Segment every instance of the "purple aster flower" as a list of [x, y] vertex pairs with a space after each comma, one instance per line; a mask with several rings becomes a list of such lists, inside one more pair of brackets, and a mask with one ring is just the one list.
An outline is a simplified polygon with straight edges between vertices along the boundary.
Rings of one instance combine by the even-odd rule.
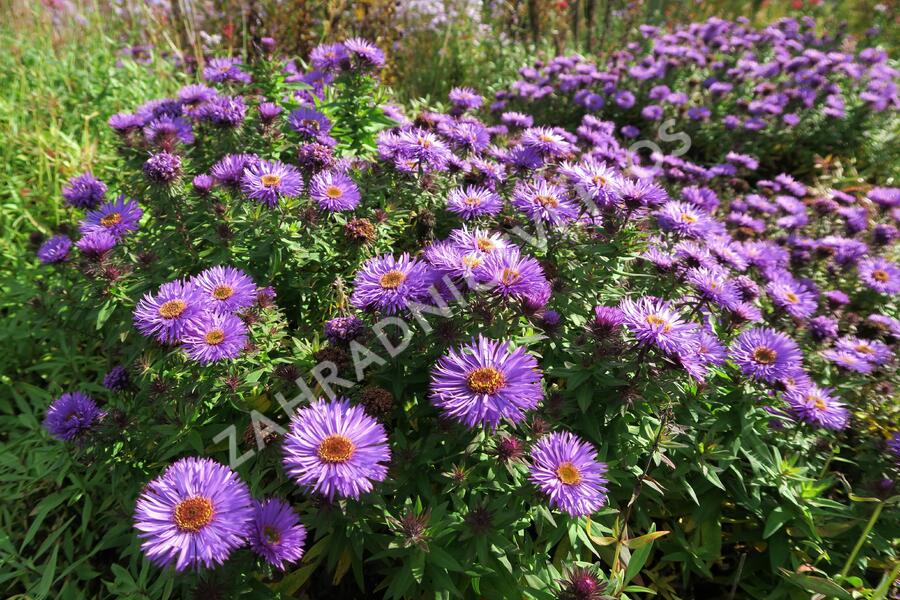
[[346, 47], [342, 44], [331, 44], [329, 45], [320, 45], [314, 48], [310, 54], [310, 63], [315, 70], [323, 72], [334, 72], [339, 71], [349, 63], [350, 57]]
[[84, 209], [93, 209], [102, 201], [107, 190], [107, 186], [101, 181], [88, 172], [80, 175], [69, 180], [67, 184], [62, 190], [62, 195], [65, 200], [67, 205]]
[[464, 112], [469, 110], [476, 109], [482, 106], [484, 98], [473, 89], [468, 87], [455, 87], [450, 91], [448, 96], [450, 101], [456, 109]]
[[811, 385], [803, 389], [796, 389], [785, 393], [784, 398], [790, 406], [796, 418], [809, 424], [827, 429], [840, 430], [846, 428], [849, 422], [849, 412], [841, 401], [832, 395], [832, 390]]
[[111, 235], [117, 240], [121, 240], [127, 233], [137, 230], [143, 211], [135, 200], [127, 200], [123, 194], [115, 200], [105, 204], [96, 210], [88, 212], [83, 220], [79, 223], [81, 232], [86, 235], [100, 230]]
[[185, 324], [181, 339], [184, 349], [189, 357], [204, 365], [224, 360], [230, 360], [238, 357], [247, 344], [248, 332], [246, 325], [241, 319], [230, 313], [204, 312], [190, 320]]
[[594, 307], [594, 318], [589, 322], [589, 327], [594, 334], [600, 338], [606, 338], [617, 332], [624, 322], [625, 317], [621, 310], [616, 307], [601, 306]]
[[573, 221], [578, 215], [578, 208], [569, 198], [564, 188], [548, 182], [541, 178], [528, 182], [522, 182], [517, 185], [513, 193], [512, 203], [514, 207], [521, 211], [532, 221], [558, 225]]
[[848, 337], [840, 338], [835, 344], [835, 349], [839, 351], [854, 353], [860, 358], [872, 363], [874, 365], [883, 365], [890, 361], [893, 357], [893, 352], [887, 344], [876, 340], [868, 340], [856, 337]]
[[246, 104], [241, 96], [234, 97], [217, 95], [196, 108], [192, 114], [198, 120], [207, 122], [217, 127], [236, 128], [242, 124], [246, 116]]
[[252, 80], [251, 76], [240, 69], [240, 59], [234, 58], [226, 57], [224, 58], [213, 58], [208, 61], [203, 71], [203, 78], [207, 81], [213, 83], [229, 82], [242, 83], [248, 83]]
[[112, 391], [124, 391], [130, 386], [130, 376], [125, 366], [121, 365], [117, 365], [108, 371], [105, 375], [103, 381], [103, 386]]
[[64, 261], [68, 257], [72, 244], [71, 239], [65, 235], [56, 235], [44, 242], [37, 251], [37, 256], [42, 264], [50, 264]]
[[349, 54], [354, 65], [364, 70], [377, 70], [384, 66], [385, 62], [385, 56], [381, 49], [372, 43], [362, 38], [357, 37], [348, 39], [343, 42], [344, 47]]
[[563, 136], [561, 131], [545, 127], [533, 127], [525, 130], [522, 134], [520, 142], [524, 148], [533, 150], [542, 156], [564, 156], [575, 152], [575, 147]]
[[81, 392], [66, 392], [53, 401], [47, 411], [43, 424], [46, 430], [54, 437], [63, 441], [73, 441], [91, 430], [94, 426], [104, 415], [95, 402], [87, 395]]
[[191, 124], [181, 117], [172, 117], [168, 115], [164, 115], [149, 122], [143, 129], [144, 136], [149, 145], [170, 152], [179, 144], [189, 145], [195, 141]]
[[850, 371], [862, 374], [869, 374], [874, 371], [875, 365], [871, 362], [861, 357], [858, 353], [832, 349], [821, 352], [821, 356], [841, 368]]
[[742, 333], [735, 339], [730, 348], [730, 357], [740, 368], [744, 375], [770, 383], [775, 383], [795, 371], [802, 368], [802, 353], [796, 343], [789, 336], [769, 328], [752, 328]]
[[309, 195], [322, 209], [334, 212], [352, 210], [358, 206], [361, 198], [360, 192], [354, 181], [347, 175], [339, 171], [323, 171], [313, 176], [310, 182]]
[[304, 527], [290, 505], [282, 500], [273, 498], [254, 503], [254, 518], [248, 532], [249, 544], [251, 549], [273, 566], [283, 571], [285, 570], [285, 563], [292, 563], [301, 559], [304, 552], [303, 548], [307, 533]]
[[488, 254], [480, 265], [476, 266], [473, 271], [477, 281], [484, 284], [494, 292], [505, 298], [512, 297], [526, 297], [534, 293], [543, 286], [548, 284], [542, 268], [536, 259], [527, 255], [523, 256], [517, 247], [512, 246]]
[[461, 253], [466, 254], [470, 252], [478, 252], [486, 254], [513, 247], [512, 245], [504, 239], [500, 233], [490, 233], [481, 229], [468, 230], [464, 228], [451, 231], [449, 239], [457, 246]]
[[170, 184], [178, 178], [182, 171], [182, 163], [181, 158], [177, 155], [166, 152], [161, 152], [151, 156], [143, 165], [143, 170], [148, 180], [152, 183], [162, 185], [166, 185]]
[[817, 294], [801, 282], [795, 280], [788, 275], [777, 278], [767, 284], [766, 291], [772, 300], [774, 304], [786, 312], [791, 316], [798, 319], [804, 319], [809, 317], [817, 310]]
[[444, 170], [453, 155], [445, 143], [433, 133], [422, 129], [413, 129], [407, 131], [403, 131], [398, 134], [396, 141], [396, 149], [397, 157], [411, 162], [414, 170], [420, 168], [425, 171]]
[[556, 432], [544, 436], [537, 441], [531, 451], [530, 480], [549, 498], [551, 506], [556, 507], [574, 517], [591, 515], [606, 504], [607, 482], [605, 476], [607, 465], [597, 460], [596, 452], [593, 446], [569, 432]]
[[559, 581], [561, 588], [560, 594], [556, 596], [557, 600], [602, 600], [608, 596], [604, 593], [607, 587], [598, 577], [591, 568], [574, 567], [565, 569], [565, 579]]
[[330, 120], [322, 113], [312, 108], [306, 107], [301, 107], [291, 112], [288, 118], [288, 123], [291, 128], [302, 135], [311, 138], [317, 138], [321, 135], [326, 135], [330, 131], [332, 126]]
[[900, 206], [900, 187], [874, 187], [868, 192], [867, 197], [880, 206], [884, 208], [890, 208]]
[[144, 554], [150, 561], [159, 566], [174, 565], [178, 571], [202, 566], [212, 568], [225, 562], [232, 552], [246, 543], [246, 535], [254, 516], [252, 498], [246, 484], [229, 468], [210, 459], [190, 457], [181, 459], [170, 465], [162, 475], [145, 486], [136, 503], [134, 521]]
[[688, 269], [684, 280], [695, 289], [701, 298], [716, 305], [727, 308], [734, 306], [741, 300], [736, 284], [728, 278], [728, 273], [721, 269], [702, 267]]
[[447, 200], [447, 206], [449, 211], [460, 215], [463, 219], [467, 220], [483, 216], [490, 216], [498, 214], [502, 210], [503, 204], [499, 195], [487, 188], [478, 186], [469, 186], [465, 188], [457, 188], [450, 193]]
[[587, 160], [574, 165], [564, 164], [560, 169], [574, 187], [579, 196], [593, 207], [606, 208], [611, 208], [617, 205], [621, 199], [620, 192], [620, 184], [622, 180], [618, 173], [604, 164], [591, 160]]
[[654, 213], [661, 229], [685, 236], [698, 238], [703, 237], [711, 231], [712, 227], [711, 219], [707, 213], [690, 204], [678, 201], [669, 201]]
[[116, 113], [109, 118], [108, 125], [121, 136], [125, 136], [142, 128], [143, 124], [142, 120], [134, 114], [128, 113]]
[[331, 319], [325, 323], [324, 328], [325, 337], [333, 344], [344, 344], [348, 343], [362, 334], [365, 328], [364, 322], [358, 317], [354, 316], [348, 316], [344, 317], [338, 317]]
[[864, 285], [873, 290], [882, 294], [893, 295], [900, 293], [900, 267], [893, 263], [881, 257], [863, 259], [858, 265], [858, 270], [859, 276]]
[[817, 341], [822, 341], [836, 337], [838, 334], [838, 323], [834, 318], [822, 315], [810, 319], [807, 324], [812, 338]]
[[275, 207], [281, 198], [299, 196], [303, 188], [303, 180], [298, 170], [293, 166], [277, 161], [260, 161], [245, 168], [241, 183], [241, 190], [249, 198], [265, 204], [270, 207]]
[[282, 107], [272, 102], [264, 102], [259, 104], [258, 109], [261, 122], [265, 125], [270, 125], [283, 111]]
[[685, 321], [669, 303], [661, 299], [647, 296], [640, 298], [636, 301], [625, 297], [620, 303], [619, 308], [622, 312], [624, 324], [640, 343], [656, 346], [667, 353], [676, 354], [681, 351], [690, 343], [695, 325]]
[[850, 299], [848, 295], [840, 290], [831, 290], [824, 294], [830, 308], [834, 310], [844, 306], [850, 303]]
[[892, 437], [887, 441], [887, 446], [897, 460], [900, 460], [900, 431], [893, 433]]
[[155, 338], [162, 343], [173, 344], [179, 342], [188, 322], [205, 311], [208, 305], [208, 301], [203, 292], [191, 284], [180, 280], [176, 280], [161, 285], [156, 294], [147, 293], [140, 301], [134, 311], [134, 324], [142, 335]]
[[203, 174], [199, 174], [193, 178], [192, 183], [194, 190], [201, 195], [205, 196], [210, 192], [215, 183], [215, 179], [211, 175]]
[[190, 115], [190, 110], [200, 105], [216, 96], [216, 89], [200, 84], [190, 84], [180, 89], [177, 97]]
[[250, 154], [228, 154], [223, 157], [211, 167], [210, 173], [219, 183], [229, 186], [236, 186], [240, 183], [244, 173], [244, 169], [257, 164], [261, 161], [256, 155]]
[[362, 407], [350, 405], [346, 398], [328, 402], [320, 399], [297, 413], [291, 422], [290, 430], [283, 442], [283, 463], [286, 471], [299, 485], [321, 494], [330, 500], [336, 497], [359, 499], [360, 495], [372, 490], [374, 483], [386, 479], [390, 452], [384, 427], [366, 413]]
[[518, 112], [504, 112], [501, 116], [501, 122], [509, 127], [528, 128], [533, 126], [533, 116]]
[[357, 273], [354, 280], [354, 290], [351, 297], [351, 304], [356, 308], [372, 311], [377, 310], [389, 315], [404, 310], [411, 302], [420, 303], [430, 299], [429, 290], [432, 284], [433, 277], [427, 263], [411, 258], [405, 252], [398, 260], [389, 254], [369, 259]]
[[192, 278], [189, 283], [202, 292], [207, 302], [208, 308], [221, 313], [234, 313], [255, 303], [257, 295], [256, 285], [252, 279], [242, 271], [230, 266], [216, 266], [205, 270]]
[[86, 256], [96, 259], [100, 259], [115, 247], [118, 241], [112, 234], [104, 230], [94, 230], [84, 234], [76, 243], [76, 247]]
[[492, 340], [480, 335], [469, 344], [448, 351], [437, 363], [431, 373], [431, 402], [443, 411], [445, 416], [471, 427], [482, 425], [495, 429], [503, 418], [517, 424], [525, 418], [525, 412], [536, 409], [543, 397], [541, 374], [536, 359], [520, 347], [514, 349], [510, 343]]

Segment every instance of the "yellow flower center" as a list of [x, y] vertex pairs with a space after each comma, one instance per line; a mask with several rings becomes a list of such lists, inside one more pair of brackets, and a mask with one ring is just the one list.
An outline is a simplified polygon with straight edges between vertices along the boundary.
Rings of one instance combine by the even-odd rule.
[[335, 185], [331, 185], [326, 188], [325, 193], [326, 196], [332, 199], [337, 199], [343, 197], [343, 190], [339, 187]]
[[687, 213], [683, 213], [681, 216], [681, 220], [686, 223], [694, 223], [698, 220], [697, 219], [694, 215]]
[[490, 252], [496, 248], [496, 243], [489, 238], [480, 237], [476, 239], [476, 243], [479, 249], [485, 252]]
[[470, 255], [463, 256], [462, 261], [464, 265], [470, 268], [474, 268], [479, 266], [484, 262], [481, 258], [475, 255]]
[[556, 475], [561, 482], [566, 485], [576, 485], [580, 483], [582, 479], [580, 472], [576, 466], [572, 463], [567, 461], [560, 464], [556, 470]]
[[471, 206], [478, 206], [482, 203], [481, 199], [475, 196], [467, 196], [463, 201], [466, 205]]
[[592, 182], [596, 185], [604, 186], [607, 184], [607, 180], [604, 176], [596, 175], [592, 177]]
[[860, 353], [865, 354], [874, 354], [874, 349], [866, 344], [857, 344], [854, 348], [854, 350]]
[[406, 280], [406, 276], [402, 271], [394, 269], [389, 271], [381, 276], [379, 280], [380, 286], [384, 289], [396, 289]]
[[212, 293], [213, 297], [218, 300], [225, 300], [231, 297], [234, 293], [234, 289], [230, 286], [224, 284], [215, 287]]
[[501, 372], [491, 367], [482, 367], [474, 370], [467, 376], [467, 385], [471, 391], [480, 394], [494, 394], [501, 390], [505, 384], [505, 378]]
[[799, 297], [794, 293], [793, 292], [789, 292], [785, 295], [785, 299], [790, 303], [795, 303], [799, 301]]
[[658, 315], [654, 314], [650, 314], [644, 319], [647, 323], [653, 326], [662, 326], [664, 332], [668, 333], [672, 328], [670, 323], [665, 319]]
[[824, 398], [820, 396], [813, 395], [809, 395], [806, 400], [813, 402], [817, 410], [823, 411], [827, 409], [827, 404]]
[[511, 285], [515, 283], [520, 279], [521, 275], [519, 271], [515, 269], [511, 268], [504, 268], [501, 273], [500, 280], [502, 284], [507, 285]]
[[545, 195], [539, 195], [535, 197], [535, 201], [545, 207], [555, 208], [559, 206], [559, 201], [555, 198], [551, 196]]
[[755, 362], [765, 365], [773, 364], [777, 358], [777, 353], [773, 349], [765, 347], [757, 347], [754, 351], [752, 356]]
[[175, 300], [171, 300], [164, 303], [159, 307], [158, 312], [161, 317], [168, 319], [173, 319], [178, 317], [183, 313], [187, 306], [187, 303], [183, 300], [177, 299]]
[[177, 526], [181, 531], [195, 533], [199, 531], [212, 521], [214, 514], [214, 509], [210, 499], [202, 496], [194, 496], [178, 503], [175, 508], [174, 513], [174, 519]]
[[207, 344], [212, 345], [217, 345], [223, 342], [225, 338], [224, 330], [218, 328], [210, 330], [204, 337]]
[[323, 439], [317, 449], [317, 454], [321, 460], [327, 463], [345, 463], [350, 460], [355, 452], [356, 448], [353, 442], [347, 437], [337, 434], [332, 434]]
[[872, 276], [875, 280], [883, 283], [889, 281], [889, 276], [887, 272], [881, 269], [877, 269], [872, 272]]
[[263, 186], [269, 188], [277, 186], [281, 182], [282, 178], [280, 175], [274, 174], [266, 174], [261, 176], [260, 180]]
[[105, 227], [111, 227], [118, 224], [122, 221], [122, 217], [121, 213], [116, 212], [105, 216], [100, 220], [100, 224]]

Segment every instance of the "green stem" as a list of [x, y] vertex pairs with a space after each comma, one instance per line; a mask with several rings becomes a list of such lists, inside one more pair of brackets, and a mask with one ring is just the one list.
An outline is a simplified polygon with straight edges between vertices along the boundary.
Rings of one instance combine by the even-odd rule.
[[869, 519], [862, 533], [856, 543], [840, 573], [840, 577], [846, 577], [850, 571], [859, 552], [865, 543], [868, 535], [873, 528], [882, 511], [884, 504], [883, 502], [879, 502]]

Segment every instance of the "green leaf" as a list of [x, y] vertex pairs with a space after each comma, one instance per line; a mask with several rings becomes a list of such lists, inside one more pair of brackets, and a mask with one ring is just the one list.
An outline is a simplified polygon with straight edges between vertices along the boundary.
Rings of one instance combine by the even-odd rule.
[[764, 539], [768, 538], [784, 525], [788, 521], [792, 518], [792, 514], [788, 513], [781, 505], [772, 511], [767, 518], [764, 527], [762, 536]]

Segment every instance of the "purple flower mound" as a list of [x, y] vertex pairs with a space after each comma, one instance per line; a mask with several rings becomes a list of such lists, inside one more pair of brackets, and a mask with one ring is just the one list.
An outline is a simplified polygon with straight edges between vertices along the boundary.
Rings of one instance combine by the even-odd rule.
[[51, 403], [47, 411], [43, 424], [46, 430], [54, 437], [63, 441], [73, 441], [90, 431], [104, 415], [92, 398], [81, 392], [69, 392], [63, 394]]
[[343, 344], [348, 343], [362, 334], [365, 328], [365, 324], [359, 317], [353, 316], [348, 316], [344, 317], [336, 317], [326, 322], [324, 326], [324, 334], [329, 341], [334, 344]]
[[352, 210], [358, 206], [361, 196], [358, 188], [352, 179], [346, 174], [335, 171], [323, 171], [312, 177], [310, 184], [309, 195], [323, 210], [334, 212]]
[[125, 366], [121, 365], [117, 365], [108, 371], [104, 377], [103, 382], [104, 387], [112, 391], [125, 391], [130, 385], [130, 376]]
[[62, 191], [62, 195], [65, 200], [67, 205], [77, 208], [88, 209], [94, 209], [102, 201], [107, 190], [107, 186], [101, 181], [95, 177], [90, 173], [85, 173], [69, 180], [69, 181]]
[[532, 449], [531, 454], [530, 480], [547, 496], [551, 505], [574, 517], [591, 515], [607, 503], [607, 481], [605, 477], [607, 464], [597, 461], [596, 451], [593, 446], [568, 432], [548, 434], [538, 440]]
[[282, 571], [286, 569], [285, 563], [293, 563], [301, 559], [304, 553], [303, 548], [307, 533], [305, 528], [289, 504], [281, 500], [275, 498], [254, 502], [254, 518], [248, 534], [250, 547], [254, 552], [265, 559], [268, 563]]
[[515, 348], [508, 342], [496, 341], [480, 336], [468, 344], [447, 352], [434, 367], [431, 374], [431, 400], [447, 417], [471, 427], [482, 425], [495, 430], [502, 419], [515, 423], [524, 420], [526, 411], [535, 410], [543, 398], [541, 375], [536, 359], [521, 347]]
[[42, 264], [51, 264], [65, 261], [68, 257], [72, 244], [71, 239], [65, 235], [56, 235], [44, 242], [37, 251], [37, 256]]
[[179, 156], [165, 152], [161, 152], [152, 156], [144, 163], [143, 168], [145, 174], [150, 182], [155, 184], [166, 185], [172, 183], [180, 176], [182, 169], [182, 162]]
[[784, 397], [796, 418], [811, 425], [827, 429], [841, 430], [847, 427], [849, 420], [849, 412], [842, 403], [832, 394], [832, 390], [811, 385], [803, 389], [796, 389], [786, 392]]
[[88, 212], [85, 217], [79, 224], [80, 229], [83, 234], [88, 235], [99, 231], [110, 235], [116, 240], [121, 240], [128, 234], [138, 229], [140, 219], [143, 215], [143, 211], [135, 200], [127, 200], [123, 194], [114, 201], [106, 203], [96, 210]]
[[299, 411], [291, 421], [290, 431], [286, 434], [283, 445], [283, 462], [285, 469], [298, 485], [320, 494], [330, 500], [336, 497], [357, 499], [373, 489], [373, 484], [384, 480], [387, 475], [387, 465], [391, 456], [384, 427], [373, 418], [367, 415], [361, 406], [350, 406], [348, 399], [338, 399], [334, 401], [320, 400]]
[[253, 280], [241, 270], [228, 266], [216, 266], [205, 270], [192, 278], [189, 283], [199, 290], [205, 295], [208, 308], [216, 312], [225, 313], [234, 313], [255, 304], [257, 297], [257, 287]]
[[138, 303], [134, 311], [134, 325], [142, 335], [156, 338], [160, 343], [173, 344], [180, 341], [189, 322], [206, 311], [210, 302], [203, 292], [191, 283], [175, 280], [162, 285], [156, 293], [147, 293]]
[[299, 196], [303, 189], [303, 180], [298, 170], [293, 166], [277, 161], [260, 161], [245, 168], [241, 181], [241, 190], [248, 198], [259, 202], [273, 208], [284, 198], [291, 198]]
[[448, 210], [459, 215], [465, 220], [486, 216], [496, 215], [502, 210], [503, 202], [499, 195], [485, 187], [477, 186], [468, 186], [455, 189], [448, 195], [447, 206]]
[[144, 555], [153, 563], [162, 567], [173, 565], [177, 571], [199, 567], [212, 568], [225, 562], [232, 552], [246, 544], [248, 531], [254, 520], [254, 506], [248, 487], [231, 469], [210, 459], [189, 457], [176, 461], [159, 477], [149, 482], [144, 488], [136, 503], [134, 522]]
[[248, 334], [247, 327], [243, 321], [233, 314], [213, 312], [205, 312], [185, 324], [181, 339], [185, 351], [190, 358], [204, 365], [226, 360], [230, 360], [238, 357], [247, 344]]
[[730, 348], [730, 357], [746, 376], [769, 383], [775, 383], [802, 368], [802, 352], [794, 341], [785, 334], [772, 329], [760, 327], [748, 330], [742, 333], [735, 339]]

